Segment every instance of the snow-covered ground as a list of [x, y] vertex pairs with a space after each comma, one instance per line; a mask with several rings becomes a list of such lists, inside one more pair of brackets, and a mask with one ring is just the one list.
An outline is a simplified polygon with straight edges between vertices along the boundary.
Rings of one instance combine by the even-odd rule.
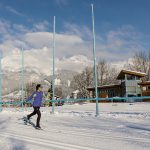
[[[50, 114], [51, 108], [41, 108], [42, 113], [41, 126], [44, 130], [37, 130], [30, 126], [25, 125], [21, 119], [24, 115], [25, 116], [32, 111], [32, 108], [27, 108], [23, 113], [18, 107], [17, 109], [13, 108], [4, 108], [0, 115], [0, 150], [150, 150], [150, 103], [135, 103], [131, 104], [127, 103], [100, 103], [100, 116], [95, 118], [95, 104], [85, 104], [81, 105], [77, 104], [71, 105], [66, 105], [55, 108], [55, 115]], [[31, 119], [35, 123], [36, 116]]]

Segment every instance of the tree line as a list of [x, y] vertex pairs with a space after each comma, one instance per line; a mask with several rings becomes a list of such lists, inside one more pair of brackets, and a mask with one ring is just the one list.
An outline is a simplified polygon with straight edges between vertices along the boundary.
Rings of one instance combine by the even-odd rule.
[[[115, 67], [110, 63], [103, 59], [99, 60], [98, 64], [97, 65], [97, 72], [98, 86], [108, 85], [113, 84], [120, 84], [118, 83], [121, 82], [116, 79], [121, 69], [127, 69], [132, 71], [136, 71], [146, 73], [146, 76], [141, 80], [146, 81], [150, 80], [150, 51], [146, 52], [147, 51], [137, 51], [139, 52], [135, 52], [132, 58], [121, 68], [117, 68]], [[93, 72], [94, 72], [93, 67], [86, 67], [82, 72], [74, 76], [72, 81], [71, 84], [71, 89], [73, 90], [77, 90], [77, 88], [80, 92], [79, 97], [86, 97], [90, 96], [88, 94], [87, 87], [94, 87]]]

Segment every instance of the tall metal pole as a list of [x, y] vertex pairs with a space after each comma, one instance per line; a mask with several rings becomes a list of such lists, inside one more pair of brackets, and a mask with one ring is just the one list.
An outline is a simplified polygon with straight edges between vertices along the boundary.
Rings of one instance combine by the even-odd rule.
[[1, 104], [2, 100], [2, 51], [0, 49], [0, 113], [2, 110], [2, 102]]
[[22, 104], [21, 102], [22, 106], [22, 111], [24, 111], [24, 52], [23, 48], [21, 52], [22, 58], [21, 56], [22, 67], [21, 71], [22, 83], [22, 88], [21, 92], [22, 98]]
[[52, 92], [53, 92], [52, 96], [53, 94], [52, 99], [52, 113], [54, 113], [54, 107], [55, 103], [54, 102], [55, 98], [54, 100], [55, 94], [55, 17], [54, 15], [53, 29], [53, 75], [52, 88]]
[[97, 83], [97, 74], [96, 59], [95, 44], [95, 28], [94, 19], [94, 15], [93, 4], [91, 4], [92, 10], [92, 19], [93, 33], [93, 53], [94, 67], [94, 77], [95, 91], [96, 105], [96, 116], [100, 115], [99, 114], [98, 98], [98, 94]]

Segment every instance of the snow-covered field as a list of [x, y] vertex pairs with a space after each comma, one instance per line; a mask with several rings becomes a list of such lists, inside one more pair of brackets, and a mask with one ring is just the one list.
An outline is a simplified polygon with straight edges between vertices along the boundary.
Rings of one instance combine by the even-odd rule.
[[[44, 130], [37, 130], [30, 126], [25, 125], [21, 119], [24, 115], [25, 116], [32, 111], [32, 108], [28, 108], [23, 113], [21, 110], [17, 109], [4, 108], [0, 115], [0, 150], [150, 150], [150, 103], [135, 103], [131, 104], [127, 103], [100, 103], [100, 116], [95, 118], [95, 104], [85, 104], [81, 105], [77, 104], [71, 105], [66, 105], [55, 108], [55, 115], [50, 114], [51, 108], [41, 108], [42, 113], [41, 126]], [[36, 117], [35, 115], [32, 119], [33, 122], [35, 122]]]

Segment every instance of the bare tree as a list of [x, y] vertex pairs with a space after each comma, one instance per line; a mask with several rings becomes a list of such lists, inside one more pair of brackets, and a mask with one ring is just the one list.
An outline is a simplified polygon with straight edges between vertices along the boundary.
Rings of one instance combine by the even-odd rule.
[[104, 60], [100, 60], [97, 66], [98, 80], [99, 85], [101, 86], [105, 84], [105, 80], [107, 77], [107, 75], [109, 71], [108, 70], [108, 66], [106, 61]]
[[118, 83], [117, 79], [116, 79], [118, 74], [118, 70], [117, 69], [113, 67], [114, 66], [108, 63], [104, 60], [100, 60], [97, 67], [98, 77], [99, 86], [111, 84], [114, 84]]
[[71, 88], [74, 90], [79, 90], [80, 92], [81, 97], [88, 97], [88, 93], [89, 94], [87, 90], [87, 86], [88, 87], [92, 86], [93, 82], [93, 76], [92, 69], [90, 67], [86, 67], [84, 71], [81, 73], [77, 75], [75, 75], [71, 83]]
[[[93, 68], [87, 67], [86, 67], [83, 72], [75, 76], [74, 77], [71, 83], [71, 88], [74, 90], [79, 90], [80, 92], [81, 97], [87, 97], [89, 96], [89, 92], [87, 91], [87, 87], [94, 87], [94, 82], [93, 75], [94, 73]], [[118, 74], [118, 70], [113, 67], [109, 64], [106, 63], [106, 61], [102, 61], [98, 64], [97, 68], [98, 78], [99, 85], [98, 86], [109, 84], [115, 84], [119, 82], [116, 79], [116, 78]]]
[[150, 80], [150, 49], [148, 52], [148, 62], [147, 75], [147, 79], [145, 80]]
[[117, 79], [117, 78], [119, 71], [119, 70], [111, 65], [109, 65], [108, 69], [108, 73], [106, 74], [106, 78], [104, 82], [106, 84], [104, 85], [113, 84], [118, 84], [119, 82]]
[[144, 51], [140, 51], [135, 53], [133, 58], [132, 61], [133, 62], [131, 62], [125, 66], [127, 68], [131, 70], [142, 72], [146, 73], [147, 75], [142, 79], [145, 80], [150, 80], [150, 51], [146, 52]]
[[148, 67], [148, 63], [149, 65], [148, 60], [149, 58], [146, 52], [144, 51], [140, 51], [135, 53], [131, 63], [130, 62], [127, 66], [128, 69], [141, 72], [147, 73]]
[[62, 91], [62, 87], [61, 86], [57, 86], [55, 89], [55, 94], [60, 97], [62, 97], [62, 93], [63, 95]]

